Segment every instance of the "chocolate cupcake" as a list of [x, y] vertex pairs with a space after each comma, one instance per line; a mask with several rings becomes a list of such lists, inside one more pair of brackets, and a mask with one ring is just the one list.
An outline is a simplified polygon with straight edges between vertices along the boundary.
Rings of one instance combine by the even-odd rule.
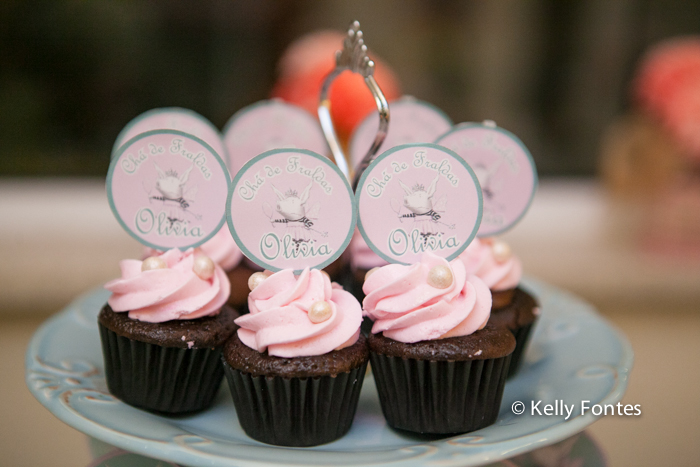
[[229, 283], [224, 271], [209, 258], [198, 254], [191, 249], [183, 253], [175, 249], [143, 261], [127, 260], [121, 262], [122, 277], [104, 285], [113, 293], [98, 317], [108, 390], [116, 397], [133, 406], [158, 413], [177, 414], [200, 411], [210, 406], [224, 376], [220, 361], [223, 344], [237, 328], [234, 321], [238, 314], [225, 304], [229, 294]]
[[520, 368], [522, 364], [524, 352], [540, 312], [538, 304], [535, 298], [520, 287], [516, 287], [513, 291], [511, 302], [497, 309], [492, 309], [491, 316], [489, 320], [489, 324], [505, 328], [512, 332], [516, 340], [516, 347], [513, 353], [508, 377], [514, 376]]
[[369, 274], [364, 286], [366, 297], [363, 303], [365, 313], [375, 319], [369, 341], [371, 362], [383, 413], [389, 425], [398, 429], [427, 434], [448, 434], [469, 432], [494, 424], [498, 415], [511, 356], [516, 341], [508, 330], [486, 325], [491, 307], [491, 294], [487, 286], [476, 276], [468, 276], [462, 261], [449, 261], [427, 252], [418, 263], [408, 266], [394, 264], [382, 267]]
[[258, 275], [251, 283], [253, 289], [249, 297], [250, 313], [237, 319], [240, 329], [226, 344], [223, 356], [225, 370], [240, 425], [251, 438], [270, 444], [286, 446], [312, 446], [330, 442], [344, 435], [350, 429], [356, 410], [369, 356], [367, 341], [360, 335], [361, 307], [352, 295], [330, 281], [329, 276], [318, 270], [306, 268], [298, 277], [289, 269], [270, 275]]
[[516, 348], [513, 353], [508, 377], [517, 373], [522, 363], [524, 352], [540, 311], [536, 299], [522, 289], [518, 287], [522, 276], [522, 266], [520, 260], [512, 254], [510, 247], [503, 241], [487, 238], [485, 239], [475, 239], [460, 256], [468, 272], [475, 275], [483, 280], [491, 290], [493, 298], [491, 317], [488, 323], [509, 329], [514, 335], [516, 339]]

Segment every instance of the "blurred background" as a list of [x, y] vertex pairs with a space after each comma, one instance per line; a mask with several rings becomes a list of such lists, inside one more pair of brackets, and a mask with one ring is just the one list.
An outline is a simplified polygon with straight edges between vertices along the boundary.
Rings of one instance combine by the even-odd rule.
[[3, 52], [0, 56], [0, 174], [12, 176], [105, 176], [111, 145], [124, 124], [145, 110], [165, 106], [179, 106], [198, 111], [220, 128], [237, 109], [269, 96], [278, 76], [277, 64], [287, 46], [300, 36], [318, 29], [344, 30], [353, 17], [360, 21], [372, 53], [381, 56], [400, 79], [402, 91], [439, 106], [456, 122], [491, 119], [523, 138], [534, 156], [541, 175], [595, 175], [602, 132], [617, 115], [629, 108], [629, 83], [641, 55], [651, 45], [667, 37], [697, 33], [700, 3], [675, 0], [549, 1], [545, 0], [485, 2], [467, 1], [306, 1], [282, 2], [265, 0], [253, 2], [202, 1], [194, 9], [189, 2], [156, 1], [146, 2], [109, 1], [1, 2]]
[[[23, 384], [23, 354], [32, 332], [46, 318], [80, 294], [118, 275], [117, 260], [140, 255], [139, 245], [121, 230], [108, 208], [103, 184], [117, 133], [134, 117], [151, 108], [179, 106], [199, 112], [220, 129], [238, 109], [275, 94], [283, 97], [290, 71], [280, 61], [292, 42], [319, 29], [343, 32], [352, 19], [360, 20], [371, 55], [388, 74], [387, 85], [395, 95], [413, 95], [442, 109], [454, 122], [492, 120], [519, 136], [531, 151], [540, 174], [540, 188], [528, 216], [505, 237], [523, 261], [527, 274], [580, 294], [627, 334], [637, 355], [625, 403], [643, 405], [640, 418], [604, 418], [588, 430], [607, 454], [610, 465], [696, 465], [700, 454], [700, 407], [695, 390], [700, 382], [700, 171], [700, 3], [680, 0], [496, 1], [439, 0], [271, 1], [13, 1], [0, 1], [0, 255], [0, 410], [0, 434], [0, 465], [39, 465], [82, 466], [90, 462], [84, 436], [59, 422], [33, 399]], [[31, 449], [41, 436], [43, 450]]]

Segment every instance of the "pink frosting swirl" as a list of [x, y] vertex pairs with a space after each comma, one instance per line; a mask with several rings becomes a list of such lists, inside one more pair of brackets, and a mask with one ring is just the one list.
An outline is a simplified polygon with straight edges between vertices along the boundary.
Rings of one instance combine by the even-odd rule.
[[[233, 239], [227, 226], [225, 226], [209, 240], [200, 246], [199, 249], [205, 255], [211, 258], [214, 262], [222, 267], [226, 271], [230, 271], [236, 267], [244, 256]], [[151, 248], [145, 247], [143, 255], [144, 258], [161, 254], [162, 252]]]
[[516, 288], [520, 282], [522, 275], [522, 266], [521, 262], [515, 255], [511, 255], [507, 260], [500, 262], [494, 257], [492, 246], [492, 241], [488, 239], [482, 240], [475, 238], [458, 258], [464, 263], [467, 273], [475, 275], [484, 281], [491, 291], [502, 291]]
[[129, 311], [129, 318], [147, 322], [163, 322], [177, 319], [184, 320], [217, 314], [230, 295], [230, 283], [222, 268], [215, 264], [214, 276], [207, 280], [201, 279], [193, 270], [196, 250], [190, 249], [183, 253], [177, 249], [171, 249], [159, 256], [167, 263], [167, 268], [142, 271], [142, 260], [124, 260], [120, 262], [121, 278], [108, 282], [104, 287], [113, 293], [107, 302], [115, 312]]
[[[365, 313], [375, 321], [371, 333], [383, 333], [387, 338], [406, 343], [468, 335], [482, 328], [489, 319], [492, 299], [489, 289], [478, 277], [468, 275], [462, 262], [458, 260], [450, 262], [431, 253], [424, 253], [419, 263], [408, 266], [396, 264], [388, 265], [380, 268], [370, 275], [364, 283], [363, 290], [366, 294], [363, 304]], [[431, 269], [437, 266], [446, 266], [452, 271], [453, 281], [449, 287], [441, 289], [429, 285], [428, 278]]]
[[[345, 291], [336, 284], [332, 284], [328, 277], [319, 270], [306, 268], [299, 276], [295, 276], [292, 270], [284, 270], [271, 275], [250, 293], [248, 301], [250, 313], [239, 317], [235, 322], [239, 325], [238, 336], [245, 345], [260, 352], [267, 350], [269, 355], [288, 358], [321, 355], [353, 345], [359, 337], [362, 314], [360, 305], [353, 295]], [[332, 312], [326, 321], [315, 323], [310, 320], [308, 313], [314, 303], [322, 300], [329, 302]]]

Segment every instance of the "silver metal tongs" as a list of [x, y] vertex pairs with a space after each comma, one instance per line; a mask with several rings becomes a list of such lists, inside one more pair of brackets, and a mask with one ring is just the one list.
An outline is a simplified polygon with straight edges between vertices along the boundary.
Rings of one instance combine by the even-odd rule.
[[366, 84], [373, 96], [379, 113], [379, 127], [373, 143], [359, 165], [355, 170], [352, 180], [352, 186], [355, 190], [364, 171], [376, 157], [388, 131], [389, 121], [389, 106], [381, 89], [373, 76], [375, 63], [367, 55], [367, 47], [364, 43], [362, 30], [358, 21], [354, 21], [349, 29], [343, 44], [343, 49], [336, 52], [336, 66], [324, 80], [321, 90], [318, 114], [322, 129], [331, 150], [332, 156], [339, 168], [350, 181], [351, 173], [347, 160], [337, 137], [331, 115], [331, 105], [329, 94], [332, 83], [343, 71], [347, 70], [362, 75]]

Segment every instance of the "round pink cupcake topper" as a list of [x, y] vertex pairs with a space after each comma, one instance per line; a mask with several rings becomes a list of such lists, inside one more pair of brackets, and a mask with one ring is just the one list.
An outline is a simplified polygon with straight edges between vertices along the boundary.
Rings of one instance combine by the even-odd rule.
[[176, 130], [156, 130], [142, 133], [123, 144], [112, 159], [107, 178], [107, 192], [110, 206], [118, 221], [127, 232], [144, 245], [159, 250], [175, 248], [185, 249], [201, 245], [215, 235], [224, 224], [226, 198], [230, 181], [229, 172], [220, 156], [208, 143], [192, 135]]
[[243, 165], [254, 157], [266, 151], [285, 148], [296, 148], [310, 150], [324, 155], [328, 150], [327, 144], [319, 124], [315, 117], [302, 108], [289, 104], [277, 99], [258, 102], [242, 109], [232, 116], [224, 129], [224, 141], [229, 158], [229, 166], [234, 175], [243, 167]]
[[[438, 136], [443, 134], [453, 126], [452, 121], [441, 110], [434, 106], [410, 96], [406, 96], [389, 104], [390, 112], [390, 123], [386, 137], [380, 149], [383, 151], [402, 144], [433, 142]], [[379, 123], [378, 111], [375, 111], [366, 117], [358, 126], [351, 139], [349, 151], [353, 168], [358, 166], [371, 146], [376, 136]]]
[[472, 167], [478, 178], [483, 194], [483, 216], [478, 236], [491, 236], [509, 229], [520, 220], [527, 210], [533, 199], [537, 184], [537, 173], [530, 153], [521, 141], [513, 134], [501, 128], [496, 127], [495, 123], [488, 121], [483, 124], [460, 124], [437, 139], [436, 143], [446, 147], [457, 153]]
[[176, 107], [156, 108], [145, 112], [130, 121], [119, 134], [113, 146], [112, 157], [116, 155], [121, 145], [138, 135], [147, 131], [168, 129], [181, 131], [199, 138], [207, 142], [221, 157], [225, 159], [225, 150], [220, 132], [209, 120], [192, 110]]
[[482, 195], [476, 175], [465, 161], [452, 151], [436, 144], [421, 143], [398, 146], [383, 153], [368, 167], [359, 182], [356, 194], [359, 213], [358, 227], [367, 244], [381, 257], [392, 263], [411, 264], [418, 262], [425, 251], [452, 260], [462, 252], [475, 236], [482, 217]]
[[299, 149], [280, 149], [265, 152], [246, 163], [236, 176], [230, 187], [226, 211], [228, 224], [234, 239], [246, 256], [260, 266], [273, 271], [292, 269], [298, 272], [307, 267], [321, 269], [339, 257], [350, 241], [356, 222], [356, 210], [353, 193], [345, 177], [329, 159], [313, 152]]

